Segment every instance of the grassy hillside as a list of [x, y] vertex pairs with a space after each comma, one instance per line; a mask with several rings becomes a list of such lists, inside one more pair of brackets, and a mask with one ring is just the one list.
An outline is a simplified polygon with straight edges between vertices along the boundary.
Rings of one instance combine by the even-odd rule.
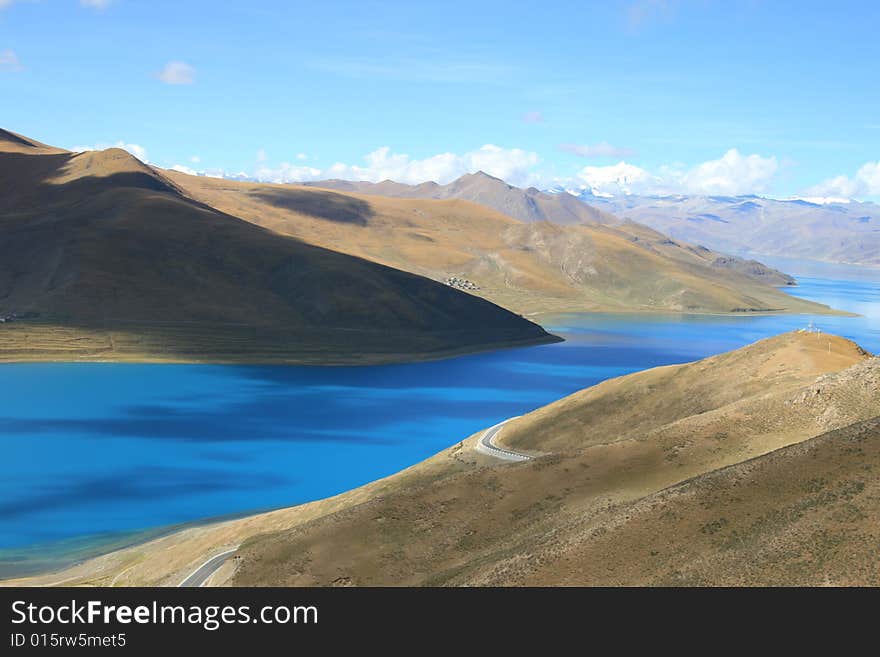
[[214, 576], [213, 584], [256, 585], [316, 585], [725, 584], [880, 583], [876, 565], [877, 470], [880, 445], [875, 418], [880, 417], [880, 361], [843, 338], [793, 332], [692, 364], [660, 368], [608, 381], [506, 424], [499, 437], [501, 445], [536, 455], [532, 461], [510, 464], [474, 451], [476, 435], [401, 473], [331, 499], [230, 522], [190, 529], [138, 547], [120, 551], [27, 583], [175, 584], [209, 555], [244, 542], [236, 557]]
[[75, 154], [45, 147], [6, 132], [0, 136], [0, 316], [16, 319], [1, 326], [0, 360], [63, 359], [366, 362], [396, 360], [553, 340], [540, 327], [488, 302], [428, 279], [272, 232], [187, 197], [173, 181], [119, 149]]
[[475, 284], [473, 293], [521, 314], [590, 311], [687, 312], [700, 313], [773, 312], [827, 313], [828, 307], [794, 298], [775, 288], [792, 282], [788, 277], [755, 263], [749, 264], [691, 245], [675, 242], [646, 227], [628, 223], [561, 225], [544, 221], [527, 223], [466, 200], [418, 200], [364, 195], [316, 188], [236, 182], [168, 172], [168, 177], [198, 200], [278, 233], [442, 281], [452, 276]]
[[877, 586], [880, 582], [878, 503], [880, 493], [880, 417], [875, 417], [751, 460], [688, 481], [608, 512], [596, 529], [583, 534], [579, 542], [568, 541], [553, 562], [538, 567], [520, 582], [526, 584], [550, 581], [561, 585], [588, 582], [605, 585], [728, 586], [770, 585], [777, 586]]

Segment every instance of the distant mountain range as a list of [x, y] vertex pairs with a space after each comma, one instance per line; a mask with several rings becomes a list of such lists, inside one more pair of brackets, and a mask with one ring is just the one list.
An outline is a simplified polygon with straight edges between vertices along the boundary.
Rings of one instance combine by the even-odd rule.
[[819, 203], [801, 199], [779, 200], [753, 196], [671, 196], [661, 197], [629, 195], [609, 197], [595, 195], [587, 191], [579, 194], [578, 199], [607, 212], [648, 225], [673, 237], [731, 253], [790, 257], [861, 265], [880, 266], [880, 205], [873, 203], [835, 201]]
[[238, 182], [166, 172], [186, 192], [199, 201], [297, 239], [444, 281], [453, 277], [466, 289], [518, 313], [610, 311], [717, 313], [758, 312], [828, 313], [828, 308], [795, 299], [776, 288], [796, 283], [791, 277], [763, 265], [673, 240], [650, 228], [597, 211], [574, 198], [520, 189], [483, 173], [465, 176], [447, 186], [353, 183], [346, 181], [325, 181], [308, 186]]
[[[777, 256], [855, 265], [880, 266], [880, 204], [843, 199], [775, 199], [756, 196], [705, 196], [693, 195], [655, 196], [594, 194], [591, 190], [568, 190], [562, 187], [540, 190], [534, 187], [521, 189], [480, 171], [460, 177], [445, 186], [432, 181], [410, 185], [387, 180], [377, 183], [336, 179], [307, 182], [303, 185], [356, 193], [402, 198], [435, 199], [460, 198], [482, 204], [525, 222], [548, 221], [564, 225], [583, 223], [617, 224], [629, 220], [651, 227], [671, 237], [707, 247], [714, 250], [748, 257]], [[257, 182], [240, 173], [221, 177], [230, 180]]]
[[533, 187], [526, 189], [517, 188], [500, 179], [479, 171], [472, 174], [466, 174], [446, 185], [440, 185], [434, 182], [427, 182], [416, 185], [408, 185], [388, 180], [378, 183], [348, 181], [335, 179], [305, 183], [305, 185], [351, 192], [399, 198], [430, 199], [460, 199], [472, 201], [491, 208], [523, 222], [550, 221], [561, 225], [587, 223], [619, 224], [620, 220], [612, 214], [581, 202], [570, 195], [551, 194], [543, 192]]

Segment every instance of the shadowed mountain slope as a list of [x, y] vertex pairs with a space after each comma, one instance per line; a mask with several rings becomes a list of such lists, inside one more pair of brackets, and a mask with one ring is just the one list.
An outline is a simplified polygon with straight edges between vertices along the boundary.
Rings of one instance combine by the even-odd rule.
[[5, 136], [0, 149], [0, 315], [16, 319], [3, 325], [0, 359], [253, 360], [304, 362], [351, 362], [401, 359], [553, 340], [540, 327], [486, 301], [424, 278], [280, 235], [188, 198], [172, 180], [119, 149], [75, 154], [47, 149]]

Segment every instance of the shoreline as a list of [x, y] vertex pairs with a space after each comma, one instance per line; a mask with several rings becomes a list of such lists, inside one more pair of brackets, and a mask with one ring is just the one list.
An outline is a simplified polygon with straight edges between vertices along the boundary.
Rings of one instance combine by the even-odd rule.
[[[396, 353], [371, 352], [333, 356], [322, 353], [293, 351], [270, 356], [244, 351], [232, 354], [217, 352], [166, 355], [156, 352], [132, 350], [128, 353], [111, 353], [96, 346], [82, 354], [64, 356], [29, 346], [27, 356], [19, 352], [7, 355], [0, 351], [0, 364], [45, 363], [115, 363], [140, 364], [260, 365], [334, 367], [370, 366], [429, 362], [482, 353], [565, 342], [564, 338], [552, 334], [538, 320], [566, 315], [640, 315], [656, 317], [725, 317], [748, 318], [791, 316], [862, 317], [858, 314], [832, 308], [823, 304], [816, 304], [822, 306], [814, 312], [790, 311], [784, 309], [718, 312], [705, 312], [641, 309], [600, 309], [546, 310], [523, 313], [522, 317], [541, 326], [546, 335], [525, 339], [493, 342], [419, 352], [415, 351]], [[23, 320], [0, 328], [0, 339], [4, 330], [59, 330], [82, 331], [70, 339], [97, 338], [107, 337], [109, 345], [113, 343], [111, 334], [115, 329], [100, 327], [90, 331], [86, 328]]]
[[167, 356], [148, 353], [114, 354], [85, 354], [74, 357], [60, 357], [51, 353], [37, 353], [24, 357], [20, 355], [8, 356], [0, 353], [0, 364], [55, 363], [111, 363], [148, 365], [153, 364], [269, 366], [342, 367], [374, 366], [438, 361], [475, 354], [565, 342], [563, 338], [548, 332], [542, 336], [524, 339], [449, 348], [425, 352], [391, 353], [367, 353], [354, 356], [339, 356], [331, 358], [325, 356], [296, 354], [267, 357], [242, 352], [238, 355], [218, 354], [213, 353]]
[[[209, 527], [228, 522], [252, 517], [291, 507], [282, 507], [264, 509], [256, 509], [194, 519], [168, 525], [106, 533], [89, 534], [61, 539], [47, 543], [22, 546], [18, 552], [39, 554], [43, 552], [47, 555], [42, 561], [53, 564], [43, 568], [37, 566], [29, 567], [25, 566], [23, 570], [16, 572], [8, 564], [26, 561], [22, 558], [4, 562], [2, 553], [17, 550], [14, 546], [0, 549], [0, 588], [8, 581], [37, 577], [47, 577], [82, 565], [90, 561], [107, 555], [126, 551], [193, 529]], [[69, 546], [65, 552], [64, 546]]]
[[538, 311], [524, 315], [526, 317], [534, 321], [538, 318], [555, 317], [567, 315], [643, 315], [653, 317], [719, 317], [752, 318], [789, 316], [796, 317], [807, 317], [811, 316], [826, 317], [858, 318], [864, 316], [859, 314], [848, 311], [834, 309], [829, 307], [829, 311], [812, 313], [806, 312], [791, 312], [783, 310], [724, 312], [686, 312], [666, 311], [662, 312], [631, 309], [620, 310], [582, 311]]

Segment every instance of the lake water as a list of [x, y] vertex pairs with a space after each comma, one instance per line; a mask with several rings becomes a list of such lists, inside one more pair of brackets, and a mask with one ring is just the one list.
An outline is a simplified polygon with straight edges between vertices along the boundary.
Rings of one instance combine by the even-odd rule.
[[301, 367], [92, 364], [12, 364], [0, 366], [0, 470], [0, 577], [46, 568], [142, 529], [172, 525], [198, 519], [292, 505], [332, 495], [397, 471], [507, 417], [523, 413], [605, 379], [651, 367], [689, 361], [742, 346], [761, 338], [805, 326], [813, 318], [822, 329], [853, 338], [869, 350], [880, 353], [880, 271], [854, 276], [822, 270], [823, 278], [803, 278], [794, 294], [862, 314], [859, 318], [784, 316], [736, 317], [629, 315], [562, 315], [544, 321], [549, 330], [566, 338], [564, 343], [405, 365], [331, 368]]

